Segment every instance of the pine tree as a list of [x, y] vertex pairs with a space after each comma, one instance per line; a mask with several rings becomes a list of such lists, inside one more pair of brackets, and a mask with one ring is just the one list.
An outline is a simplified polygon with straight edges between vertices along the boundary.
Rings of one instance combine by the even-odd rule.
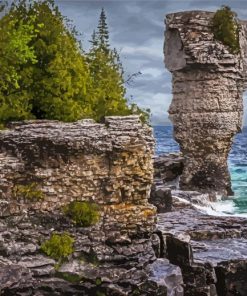
[[56, 119], [64, 121], [74, 121], [82, 118], [91, 116], [90, 104], [87, 103], [86, 98], [87, 88], [90, 81], [89, 70], [76, 38], [66, 25], [65, 19], [54, 4], [50, 1], [45, 1], [41, 3], [37, 2], [32, 5], [30, 12], [36, 15], [37, 19], [37, 23], [42, 23], [43, 25], [37, 37], [33, 40], [33, 44], [37, 57], [38, 62], [33, 69], [33, 83], [31, 87], [33, 94], [33, 98], [32, 103], [33, 107], [32, 112], [37, 118]]
[[104, 116], [111, 115], [128, 115], [130, 112], [125, 96], [126, 90], [124, 84], [124, 71], [118, 54], [116, 49], [111, 49], [109, 43], [109, 33], [104, 9], [102, 9], [100, 17], [97, 31], [93, 33], [92, 38], [90, 42], [92, 46], [88, 54], [88, 60], [92, 81], [92, 88], [89, 92], [94, 104], [93, 111], [94, 109], [94, 116], [96, 120], [101, 120]]
[[109, 32], [107, 23], [106, 16], [104, 9], [105, 8], [102, 8], [99, 20], [98, 27], [97, 26], [98, 30], [99, 45], [102, 49], [106, 50], [109, 49]]
[[88, 54], [88, 60], [90, 72], [92, 79], [92, 84], [89, 93], [92, 100], [95, 120], [101, 120], [104, 116], [113, 115], [121, 115], [121, 116], [133, 114], [138, 114], [145, 123], [149, 120], [149, 110], [143, 110], [135, 104], [128, 104], [128, 100], [126, 98], [126, 91], [123, 66], [121, 62], [119, 54], [115, 48], [111, 49], [109, 41], [109, 34], [106, 15], [104, 9], [102, 9], [99, 20], [97, 31], [93, 33], [91, 41], [91, 48]]

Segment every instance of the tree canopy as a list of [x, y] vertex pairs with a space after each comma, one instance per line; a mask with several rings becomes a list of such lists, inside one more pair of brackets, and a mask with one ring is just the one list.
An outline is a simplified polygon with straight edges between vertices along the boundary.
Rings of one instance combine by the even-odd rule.
[[239, 28], [238, 23], [236, 18], [236, 14], [232, 11], [230, 7], [226, 6], [222, 6], [219, 10], [217, 10], [213, 17], [212, 21], [212, 25], [214, 36], [217, 40], [221, 41], [224, 44], [229, 47], [230, 51], [233, 53], [238, 53], [240, 49], [239, 40]]
[[9, 121], [35, 118], [40, 119], [55, 119], [65, 121], [74, 121], [79, 119], [91, 117], [99, 121], [106, 115], [114, 115], [143, 114], [143, 119], [147, 116], [146, 112], [129, 104], [126, 98], [126, 92], [123, 67], [117, 49], [111, 49], [105, 11], [102, 9], [97, 29], [92, 36], [91, 47], [88, 53], [84, 52], [77, 38], [75, 29], [69, 25], [67, 19], [63, 17], [53, 0], [39, 0], [35, 1], [19, 0], [14, 2], [0, 20], [0, 64], [1, 68], [0, 81], [0, 123], [5, 123]]

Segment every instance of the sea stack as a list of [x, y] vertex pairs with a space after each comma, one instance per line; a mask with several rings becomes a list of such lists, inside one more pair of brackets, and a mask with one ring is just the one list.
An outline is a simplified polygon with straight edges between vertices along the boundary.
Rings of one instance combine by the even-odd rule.
[[185, 190], [195, 190], [210, 193], [211, 199], [215, 199], [217, 194], [225, 197], [232, 194], [230, 176], [227, 164], [228, 155], [230, 151], [234, 136], [241, 131], [243, 112], [243, 92], [246, 86], [247, 49], [246, 32], [246, 23], [239, 20], [239, 43], [240, 51], [233, 53], [229, 47], [215, 39], [212, 27], [212, 19], [215, 13], [202, 11], [191, 11], [170, 14], [166, 16], [166, 26], [164, 52], [165, 56], [165, 66], [172, 74], [173, 99], [169, 109], [169, 116], [174, 126], [174, 136], [179, 145], [185, 159], [183, 174], [180, 179], [180, 187]]

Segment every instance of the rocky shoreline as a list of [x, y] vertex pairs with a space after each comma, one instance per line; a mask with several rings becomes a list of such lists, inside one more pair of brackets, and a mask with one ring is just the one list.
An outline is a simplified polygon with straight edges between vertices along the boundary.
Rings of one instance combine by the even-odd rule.
[[[73, 223], [58, 211], [51, 213], [41, 213], [36, 211], [9, 216], [1, 217], [0, 224], [1, 235], [0, 244], [0, 277], [1, 295], [34, 295], [38, 296], [47, 295], [135, 295], [200, 296], [247, 295], [247, 220], [239, 217], [220, 217], [207, 215], [199, 211], [196, 207], [201, 199], [200, 193], [191, 191], [182, 191], [177, 189], [177, 182], [183, 169], [183, 157], [179, 154], [157, 156], [154, 161], [154, 182], [152, 189], [150, 201], [155, 201], [158, 210], [156, 227], [150, 236], [132, 237], [130, 242], [109, 243], [105, 244], [105, 236], [102, 232], [102, 224], [92, 227], [74, 227]], [[60, 233], [65, 231], [71, 233], [76, 238], [75, 251], [68, 261], [58, 267], [56, 261], [41, 253], [39, 249], [40, 242], [47, 238], [54, 232]]]
[[[157, 230], [163, 239], [163, 248], [161, 252], [171, 263], [180, 267], [182, 271], [184, 284], [184, 295], [193, 296], [201, 295], [205, 296], [242, 295], [247, 295], [247, 219], [238, 217], [222, 216], [213, 216], [202, 213], [197, 208], [198, 203], [208, 202], [207, 195], [191, 191], [183, 191], [175, 190], [178, 176], [181, 171], [181, 166], [177, 166], [182, 160], [180, 154], [173, 154], [157, 157], [154, 162], [155, 171], [156, 189], [152, 194], [160, 196], [160, 192], [167, 193], [163, 195], [164, 199], [156, 199], [161, 204], [156, 204], [159, 209], [163, 209], [169, 206], [170, 210], [158, 213]], [[173, 186], [171, 183], [172, 180], [165, 178], [159, 180], [161, 169], [164, 177], [171, 174], [175, 177]], [[174, 166], [170, 165], [173, 161]]]

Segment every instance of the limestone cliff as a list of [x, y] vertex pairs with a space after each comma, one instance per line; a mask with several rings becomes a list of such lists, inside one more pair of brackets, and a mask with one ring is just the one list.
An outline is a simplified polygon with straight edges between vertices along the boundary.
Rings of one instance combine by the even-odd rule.
[[173, 98], [169, 110], [170, 118], [174, 126], [174, 135], [185, 158], [185, 167], [180, 180], [180, 186], [184, 189], [211, 192], [213, 198], [215, 192], [225, 196], [232, 194], [230, 178], [227, 165], [227, 159], [232, 143], [234, 135], [241, 130], [243, 111], [243, 102], [242, 97], [246, 81], [246, 59], [247, 55], [246, 38], [246, 28], [244, 23], [240, 22], [240, 54], [232, 54], [227, 47], [220, 42], [215, 40], [211, 27], [213, 13], [201, 11], [192, 11], [188, 12], [181, 12], [167, 15], [164, 52], [165, 56], [165, 65], [172, 74]]
[[[90, 120], [81, 121], [74, 123], [64, 123], [53, 121], [33, 121], [11, 124], [10, 129], [0, 132], [0, 295], [137, 295], [133, 292], [143, 295], [173, 295], [177, 290], [176, 295], [182, 295], [182, 276], [179, 268], [169, 264], [168, 259], [159, 259], [159, 237], [155, 234], [156, 208], [148, 203], [148, 199], [153, 177], [153, 167], [152, 158], [154, 150], [154, 141], [151, 128], [142, 124], [136, 116], [126, 117], [107, 117], [104, 124], [98, 124]], [[78, 227], [63, 213], [63, 206], [75, 200], [97, 203], [101, 217], [97, 224], [89, 227]], [[41, 243], [50, 238], [52, 233], [63, 233], [68, 232], [75, 240], [73, 254], [61, 265], [45, 255], [40, 249]], [[26, 188], [35, 183], [35, 190], [42, 193], [42, 198], [30, 198], [17, 188]], [[169, 277], [174, 278], [170, 283]]]

